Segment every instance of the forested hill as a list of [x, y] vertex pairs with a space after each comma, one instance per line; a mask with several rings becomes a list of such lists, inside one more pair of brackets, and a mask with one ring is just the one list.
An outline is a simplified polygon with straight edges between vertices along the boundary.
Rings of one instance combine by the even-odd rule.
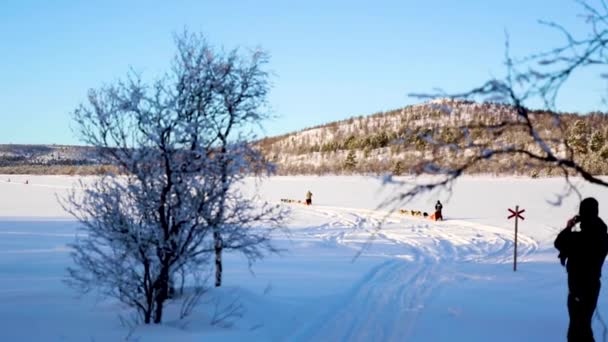
[[0, 174], [96, 174], [104, 171], [106, 167], [100, 166], [96, 157], [96, 149], [92, 147], [80, 146], [58, 145], [29, 145], [5, 144], [0, 146]]
[[[486, 129], [470, 129], [466, 138], [461, 127], [478, 123], [484, 125], [500, 122], [517, 121], [514, 109], [508, 105], [443, 99], [439, 99], [390, 111], [338, 121], [288, 134], [263, 139], [254, 143], [268, 159], [276, 163], [278, 174], [374, 174], [391, 173], [399, 175], [413, 172], [422, 161], [437, 157], [437, 152], [446, 163], [455, 162], [467, 156], [468, 151], [456, 147], [463, 145], [465, 139], [473, 139], [477, 145], [491, 147], [515, 143], [534, 151], [535, 147], [527, 131], [514, 127], [508, 132], [497, 137]], [[545, 140], [557, 150], [566, 153], [565, 142], [575, 151], [575, 159], [581, 161], [585, 168], [595, 174], [608, 174], [608, 114], [598, 112], [582, 114], [572, 113], [558, 113], [559, 121], [556, 125], [555, 113], [544, 111], [530, 111], [530, 117]], [[58, 145], [0, 145], [0, 174], [98, 174], [107, 171], [109, 166], [99, 165], [94, 147]], [[557, 175], [559, 170], [546, 165], [536, 165], [521, 156], [501, 155], [467, 169], [468, 173], [515, 174], [537, 176]], [[453, 144], [456, 148], [437, 151], [436, 145], [430, 144], [428, 139], [446, 144]]]
[[[257, 144], [267, 157], [277, 164], [279, 174], [346, 174], [355, 173], [376, 174], [390, 172], [394, 174], [410, 173], [421, 160], [432, 156], [434, 147], [424, 137], [457, 145], [464, 141], [462, 126], [477, 122], [484, 124], [516, 119], [514, 108], [509, 105], [445, 99], [439, 99], [390, 111], [338, 121], [292, 133], [260, 140]], [[582, 114], [572, 113], [559, 113], [559, 125], [551, 112], [530, 110], [530, 117], [543, 136], [559, 150], [565, 150], [564, 139], [576, 152], [576, 158], [584, 161], [584, 165], [595, 174], [608, 174], [608, 144], [604, 144], [608, 136], [608, 115], [598, 112]], [[504, 155], [478, 165], [467, 171], [472, 173], [551, 175], [558, 171], [549, 167], [532, 165], [523, 158]], [[470, 130], [470, 136], [479, 144], [485, 144], [489, 147], [507, 143], [516, 143], [533, 148], [531, 139], [524, 130], [515, 129], [495, 140], [491, 132]], [[461, 151], [448, 152], [444, 153], [447, 161], [465, 157]]]

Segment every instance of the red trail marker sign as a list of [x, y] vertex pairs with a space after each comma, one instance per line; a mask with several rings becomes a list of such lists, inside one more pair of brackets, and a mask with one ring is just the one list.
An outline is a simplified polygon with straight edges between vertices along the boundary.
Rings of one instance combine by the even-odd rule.
[[518, 219], [525, 220], [525, 219], [521, 214], [526, 211], [524, 210], [526, 209], [519, 210], [519, 206], [517, 204], [514, 211], [508, 207], [508, 211], [512, 214], [507, 217], [508, 220], [514, 217], [515, 217], [515, 224], [514, 245], [514, 259], [513, 270], [516, 271], [517, 269], [517, 246], [518, 238], [517, 240], [518, 230]]

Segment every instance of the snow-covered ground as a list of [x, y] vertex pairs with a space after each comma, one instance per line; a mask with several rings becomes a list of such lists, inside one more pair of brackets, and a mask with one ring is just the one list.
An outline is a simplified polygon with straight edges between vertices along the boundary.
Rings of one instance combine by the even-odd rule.
[[[132, 329], [121, 324], [117, 316], [129, 314], [115, 302], [92, 295], [80, 297], [63, 283], [66, 266], [70, 265], [68, 243], [73, 240], [77, 225], [63, 210], [57, 202], [77, 179], [69, 177], [0, 176], [0, 323], [0, 341], [115, 341], [129, 339], [142, 341], [458, 341], [564, 341], [568, 320], [565, 303], [567, 291], [565, 271], [559, 264], [552, 246], [553, 239], [566, 220], [577, 211], [578, 197], [570, 195], [558, 208], [550, 204], [565, 187], [562, 179], [467, 177], [458, 181], [451, 194], [434, 194], [419, 198], [403, 207], [431, 212], [437, 198], [443, 201], [446, 221], [438, 223], [391, 213], [377, 206], [398, 191], [398, 186], [383, 186], [379, 179], [363, 177], [273, 177], [260, 183], [249, 180], [244, 186], [245, 191], [259, 191], [263, 199], [276, 202], [283, 198], [301, 198], [308, 189], [313, 192], [314, 206], [293, 205], [292, 218], [288, 223], [289, 235], [277, 234], [274, 244], [286, 250], [279, 255], [270, 256], [250, 268], [240, 255], [226, 255], [224, 288], [210, 290], [194, 314], [182, 321], [177, 319], [178, 307], [172, 307], [163, 326], [139, 326]], [[517, 205], [525, 209], [525, 221], [520, 223], [518, 272], [512, 270], [513, 242], [513, 222], [506, 219], [508, 209]], [[579, 182], [582, 196], [596, 196], [600, 203], [600, 216], [608, 217], [608, 190]], [[231, 327], [211, 323], [215, 312], [221, 311], [233, 303], [237, 304], [242, 317], [226, 321]], [[602, 292], [599, 304], [599, 316], [594, 321], [595, 338], [601, 341], [604, 333], [601, 318], [608, 317], [608, 297]]]

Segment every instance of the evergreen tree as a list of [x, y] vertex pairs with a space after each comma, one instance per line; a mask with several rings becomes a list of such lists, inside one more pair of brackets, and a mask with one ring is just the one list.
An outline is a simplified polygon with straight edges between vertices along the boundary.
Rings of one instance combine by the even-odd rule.
[[573, 150], [577, 153], [581, 153], [583, 154], [587, 152], [588, 140], [588, 127], [585, 121], [579, 119], [575, 122], [573, 127], [568, 138], [568, 143]]
[[604, 140], [604, 136], [601, 131], [595, 131], [591, 136], [589, 144], [589, 149], [594, 152], [599, 152], [602, 148], [603, 147], [605, 142]]
[[354, 170], [356, 168], [357, 164], [356, 156], [354, 151], [352, 150], [350, 150], [348, 154], [344, 163], [344, 168], [350, 171]]
[[600, 153], [600, 157], [606, 160], [608, 160], [608, 146], [604, 146], [601, 150]]
[[404, 168], [402, 161], [398, 160], [393, 165], [392, 174], [396, 176], [399, 176], [403, 174]]
[[369, 158], [371, 151], [371, 147], [369, 146], [365, 146], [364, 151], [363, 150], [364, 156], [363, 154], [364, 159], [365, 159]]

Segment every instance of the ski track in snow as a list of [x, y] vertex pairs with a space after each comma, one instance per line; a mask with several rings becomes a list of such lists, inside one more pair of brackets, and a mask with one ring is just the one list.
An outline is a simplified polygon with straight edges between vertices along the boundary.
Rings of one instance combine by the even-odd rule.
[[[354, 256], [358, 252], [368, 255], [381, 255], [389, 259], [373, 268], [335, 302], [330, 302], [326, 312], [296, 333], [295, 340], [334, 341], [403, 341], [413, 334], [417, 319], [424, 312], [426, 300], [446, 282], [458, 280], [461, 276], [451, 273], [450, 263], [464, 262], [487, 263], [512, 263], [514, 236], [511, 230], [459, 220], [450, 220], [438, 222], [386, 212], [360, 209], [322, 206], [300, 207], [294, 205], [294, 213], [327, 219], [322, 225], [300, 228], [293, 231], [293, 240], [320, 240], [328, 244], [336, 244], [352, 248]], [[533, 238], [518, 234], [518, 259], [523, 261], [540, 246]]]

